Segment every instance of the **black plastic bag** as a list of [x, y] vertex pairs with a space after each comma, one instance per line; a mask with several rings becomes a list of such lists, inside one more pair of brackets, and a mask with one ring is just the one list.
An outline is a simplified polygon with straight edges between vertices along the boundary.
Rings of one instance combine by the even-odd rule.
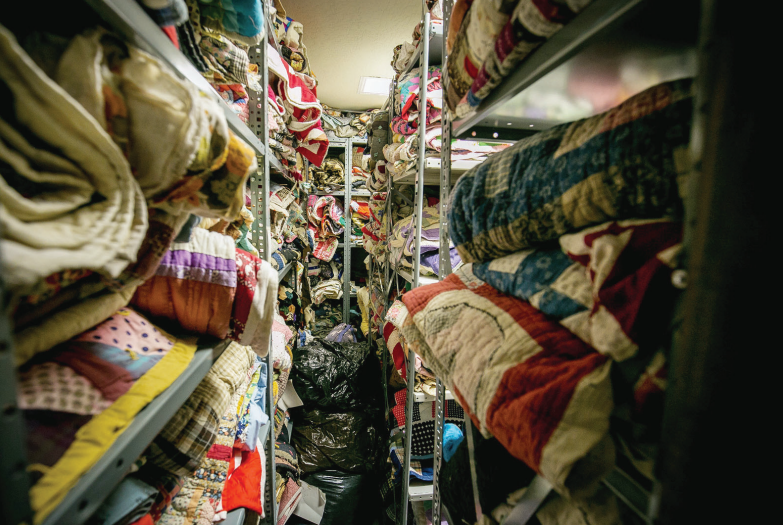
[[329, 469], [338, 469], [353, 473], [364, 473], [372, 471], [377, 468], [381, 451], [380, 442], [383, 425], [379, 420], [377, 411], [358, 411], [335, 413], [316, 409], [293, 412], [294, 422], [291, 443], [299, 455], [299, 465], [303, 472], [313, 472]]
[[309, 408], [325, 408], [337, 411], [346, 411], [369, 408], [373, 409], [382, 406], [381, 371], [377, 356], [369, 350], [367, 343], [336, 343], [317, 337], [314, 341], [294, 351], [292, 377], [295, 378], [296, 389], [305, 406]]
[[[377, 522], [380, 512], [380, 505], [377, 480], [375, 474], [350, 474], [334, 470], [326, 471], [310, 474], [303, 478], [308, 484], [318, 487], [325, 493], [326, 503], [322, 520], [320, 525], [371, 525]], [[290, 525], [310, 524], [297, 516], [292, 516], [289, 521]]]

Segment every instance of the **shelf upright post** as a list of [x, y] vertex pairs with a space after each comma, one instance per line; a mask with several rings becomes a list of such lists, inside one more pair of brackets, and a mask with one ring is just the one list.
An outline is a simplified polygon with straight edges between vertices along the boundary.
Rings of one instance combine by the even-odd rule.
[[[448, 111], [444, 109], [442, 113], [441, 122], [442, 126], [439, 215], [439, 279], [442, 280], [452, 272], [450, 256], [450, 240], [447, 215], [450, 192], [451, 168], [451, 121]], [[436, 383], [436, 394], [434, 440], [433, 467], [433, 503], [432, 512], [434, 525], [441, 525], [441, 502], [439, 486], [442, 457], [445, 403], [445, 386], [438, 377]], [[447, 92], [448, 74], [446, 66], [448, 56], [447, 47], [447, 30], [454, 0], [444, 0], [442, 4], [443, 16], [444, 36], [442, 40], [442, 80], [443, 94]]]
[[[251, 197], [256, 219], [253, 224], [252, 231], [253, 242], [266, 261], [271, 263], [271, 248], [269, 238], [270, 231], [269, 184], [268, 101], [267, 93], [269, 84], [268, 57], [267, 53], [269, 34], [265, 36], [259, 44], [251, 47], [250, 59], [258, 64], [261, 76], [263, 92], [258, 93], [254, 104], [251, 103], [250, 114], [256, 133], [264, 146], [265, 154], [258, 173], [251, 177]], [[270, 420], [270, 431], [265, 445], [266, 464], [264, 469], [266, 478], [263, 508], [265, 516], [263, 523], [273, 525], [277, 523], [277, 512], [275, 494], [276, 473], [274, 424], [275, 412], [273, 362], [271, 350], [266, 357], [267, 373], [267, 405], [266, 410]], [[269, 17], [269, 3], [265, 0], [264, 5], [265, 17]], [[265, 22], [265, 29], [268, 33], [271, 24]]]
[[0, 293], [3, 309], [0, 315], [0, 402], [2, 406], [2, 412], [0, 428], [0, 442], [3, 446], [3, 452], [0, 456], [0, 522], [12, 525], [33, 523], [29, 497], [30, 481], [26, 470], [28, 463], [26, 454], [24, 421], [22, 411], [17, 407], [16, 369], [10, 321], [7, 315], [8, 309], [6, 304], [5, 283], [2, 274], [0, 274]]
[[[422, 1], [422, 13], [421, 46], [422, 52], [420, 62], [421, 66], [419, 98], [419, 141], [418, 174], [414, 204], [414, 235], [415, 243], [413, 263], [413, 278], [412, 287], [417, 288], [419, 284], [421, 246], [421, 234], [423, 207], [424, 173], [426, 161], [427, 87], [428, 81], [430, 26], [430, 14], [426, 7], [426, 2]], [[402, 517], [402, 525], [407, 525], [410, 479], [410, 469], [412, 438], [412, 423], [414, 396], [416, 353], [409, 349], [406, 369], [407, 373], [406, 424], [404, 435], [405, 443], [404, 449], [403, 488], [403, 500], [405, 504]]]
[[351, 210], [350, 206], [351, 202], [351, 198], [352, 144], [351, 138], [345, 138], [344, 195], [344, 218], [345, 222], [344, 235], [343, 258], [343, 323], [349, 323], [350, 315], [350, 297], [351, 287], [350, 283], [351, 267]]

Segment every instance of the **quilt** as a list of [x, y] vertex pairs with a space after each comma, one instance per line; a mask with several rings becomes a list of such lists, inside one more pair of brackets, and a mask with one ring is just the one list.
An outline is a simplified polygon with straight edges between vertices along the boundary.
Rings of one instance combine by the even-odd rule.
[[482, 262], [498, 258], [559, 237], [566, 233], [611, 220], [677, 217], [682, 215], [681, 192], [690, 170], [689, 149], [693, 103], [690, 78], [657, 85], [644, 91], [609, 111], [591, 118], [557, 126], [520, 141], [464, 174], [455, 185], [449, 211], [450, 234], [463, 262]]
[[526, 250], [492, 261], [473, 264], [473, 272], [477, 277], [502, 292], [526, 301], [552, 319], [556, 320], [593, 348], [617, 361], [625, 360], [635, 355], [642, 340], [648, 348], [654, 347], [666, 329], [668, 317], [676, 290], [669, 284], [680, 248], [682, 224], [666, 220], [632, 220], [607, 223], [572, 234], [562, 236], [557, 244]]
[[413, 289], [402, 297], [409, 314], [402, 320], [404, 338], [452, 392], [477, 428], [486, 437], [494, 436], [510, 453], [548, 480], [561, 494], [581, 490], [607, 473], [614, 463], [614, 449], [608, 432], [613, 403], [609, 358], [591, 348], [561, 325], [526, 302], [498, 291], [475, 276], [469, 263], [438, 283]]

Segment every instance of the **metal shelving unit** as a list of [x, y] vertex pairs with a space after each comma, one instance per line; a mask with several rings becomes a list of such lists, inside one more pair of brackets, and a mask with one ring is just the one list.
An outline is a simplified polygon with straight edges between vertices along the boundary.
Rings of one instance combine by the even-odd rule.
[[[443, 112], [442, 158], [440, 176], [441, 198], [441, 279], [450, 263], [448, 256], [448, 222], [445, 218], [450, 184], [456, 179], [452, 174], [455, 163], [449, 166], [451, 136], [507, 140], [518, 139], [564, 122], [592, 116], [605, 110], [586, 105], [581, 114], [562, 116], [546, 116], [546, 108], [536, 107], [526, 95], [537, 90], [566, 98], [566, 89], [558, 83], [570, 75], [586, 79], [594, 72], [594, 58], [603, 67], [619, 71], [630, 65], [647, 73], [647, 77], [634, 85], [634, 94], [661, 82], [696, 74], [696, 56], [695, 35], [683, 30], [693, 9], [681, 12], [674, 27], [660, 23], [660, 17], [672, 12], [647, 0], [595, 0], [574, 19], [524, 60], [477, 108], [473, 114], [454, 122], [449, 121], [448, 111]], [[646, 523], [653, 523], [656, 506], [652, 495], [621, 470], [617, 469], [603, 480], [604, 484], [639, 517]], [[527, 523], [551, 492], [551, 483], [537, 475], [503, 525], [521, 525]], [[476, 516], [482, 515], [475, 468], [473, 434], [470, 421], [466, 422]], [[439, 523], [440, 507], [438, 484], [440, 463], [437, 459], [434, 468], [433, 523]], [[436, 412], [436, 449], [442, 432], [442, 385], [438, 384]], [[452, 0], [443, 2], [445, 28], [453, 6]], [[443, 86], [445, 91], [449, 79], [443, 71]]]
[[371, 192], [364, 190], [355, 191], [351, 187], [352, 153], [354, 144], [367, 144], [367, 139], [348, 138], [330, 141], [330, 149], [344, 149], [345, 169], [345, 178], [343, 190], [331, 192], [317, 190], [311, 193], [320, 196], [331, 196], [343, 199], [345, 228], [342, 242], [338, 242], [338, 248], [343, 249], [343, 322], [348, 323], [350, 316], [350, 300], [357, 295], [351, 293], [350, 281], [352, 258], [351, 249], [363, 246], [351, 240], [351, 212], [350, 205], [352, 197], [359, 196], [372, 196]]
[[[250, 50], [249, 57], [259, 63], [263, 76], [264, 95], [251, 101], [263, 107], [257, 109], [250, 103], [252, 119], [247, 125], [242, 122], [180, 51], [176, 49], [160, 29], [136, 2], [120, 0], [84, 0], [107, 25], [132, 44], [161, 59], [183, 80], [191, 83], [204, 93], [218, 101], [223, 110], [230, 129], [254, 149], [259, 159], [259, 171], [250, 177], [253, 211], [257, 217], [252, 230], [252, 240], [268, 262], [271, 255], [268, 249], [269, 213], [267, 202], [270, 172], [274, 171], [278, 178], [288, 172], [269, 150], [266, 117], [268, 73], [264, 42]], [[128, 469], [196, 388], [226, 345], [221, 343], [213, 346], [200, 346], [187, 368], [168, 388], [145, 407], [99, 461], [83, 476], [57, 507], [42, 523], [46, 525], [85, 523], [126, 474]], [[32, 523], [32, 514], [29, 504], [29, 479], [25, 471], [27, 463], [24, 447], [24, 428], [21, 411], [16, 407], [15, 374], [10, 326], [7, 317], [0, 318], [0, 362], [4, 380], [0, 382], [0, 399], [4, 407], [2, 424], [0, 430], [4, 451], [0, 460], [0, 497], [2, 522], [11, 524]], [[268, 425], [265, 442], [267, 447], [267, 501], [274, 501], [272, 488], [275, 480], [274, 441]], [[271, 351], [267, 359], [269, 375], [267, 379], [270, 417], [274, 418], [273, 375]], [[244, 508], [229, 514], [229, 520], [244, 522]], [[276, 523], [276, 506], [267, 504], [265, 508], [271, 509], [266, 523]], [[292, 265], [288, 265], [279, 274], [281, 279]], [[271, 27], [267, 16], [267, 27]]]

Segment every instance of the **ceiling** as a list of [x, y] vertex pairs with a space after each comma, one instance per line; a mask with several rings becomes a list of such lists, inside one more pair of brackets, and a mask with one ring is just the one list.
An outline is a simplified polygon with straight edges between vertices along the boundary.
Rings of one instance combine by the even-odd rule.
[[361, 76], [383, 77], [390, 78], [394, 73], [391, 64], [394, 48], [405, 41], [411, 42], [414, 28], [421, 18], [421, 0], [333, 0], [329, 2], [322, 0], [282, 0], [287, 16], [303, 24], [303, 39], [312, 70], [318, 81], [317, 94], [320, 101], [334, 108], [360, 110], [381, 107], [387, 96], [362, 95], [357, 92]]

